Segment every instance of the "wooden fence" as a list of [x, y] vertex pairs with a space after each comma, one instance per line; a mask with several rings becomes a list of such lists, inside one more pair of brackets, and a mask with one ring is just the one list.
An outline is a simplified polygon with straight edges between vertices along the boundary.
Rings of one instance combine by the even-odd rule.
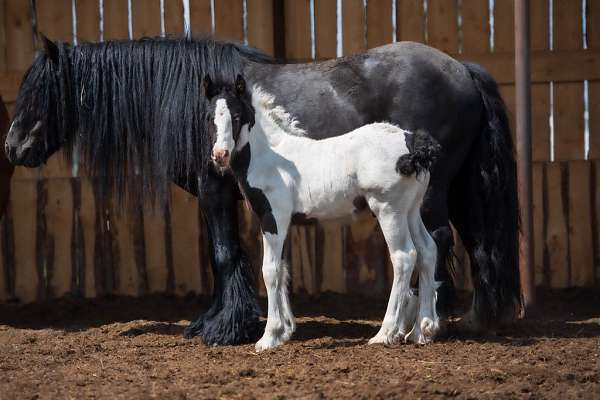
[[[105, 204], [98, 203], [89, 181], [54, 156], [45, 167], [33, 170], [18, 168], [13, 182], [10, 209], [0, 226], [0, 300], [34, 301], [62, 296], [69, 293], [91, 297], [109, 293], [136, 295], [155, 292], [183, 294], [190, 292], [209, 293], [211, 280], [201, 217], [195, 198], [173, 187], [171, 208], [154, 212], [142, 207], [132, 224], [128, 218], [111, 214]], [[531, 0], [535, 251], [536, 284], [551, 287], [588, 286], [600, 283], [600, 238], [598, 233], [600, 130], [600, 0], [576, 1], [553, 0], [551, 16], [549, 0]], [[191, 31], [213, 33], [220, 37], [241, 40], [293, 62], [325, 59], [358, 52], [396, 40], [423, 41], [456, 57], [483, 63], [500, 83], [502, 93], [514, 122], [514, 45], [513, 0], [496, 0], [492, 8], [486, 0], [291, 0], [190, 0]], [[386, 247], [375, 220], [347, 225], [328, 222], [312, 226], [293, 226], [285, 253], [292, 267], [293, 290], [317, 294], [323, 290], [384, 294], [392, 277]], [[184, 21], [182, 0], [164, 0], [164, 14], [159, 0], [36, 0], [38, 28], [54, 39], [73, 41], [75, 28], [78, 41], [160, 35], [162, 25], [166, 33], [182, 33]], [[14, 101], [20, 79], [33, 57], [32, 16], [28, 0], [0, 0], [0, 94], [10, 103]], [[259, 246], [257, 226], [241, 204], [240, 228], [258, 275]], [[469, 288], [468, 262], [459, 272], [459, 286]]]

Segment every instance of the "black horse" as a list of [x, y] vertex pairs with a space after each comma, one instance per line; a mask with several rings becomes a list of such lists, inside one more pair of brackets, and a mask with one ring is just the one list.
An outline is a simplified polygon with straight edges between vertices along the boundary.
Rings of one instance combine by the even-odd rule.
[[480, 328], [514, 317], [521, 307], [517, 246], [518, 214], [516, 195], [516, 169], [506, 112], [494, 79], [480, 66], [456, 61], [445, 54], [422, 44], [406, 42], [382, 46], [361, 54], [320, 63], [304, 64], [279, 64], [248, 46], [210, 39], [146, 39], [74, 46], [41, 38], [44, 46], [25, 76], [17, 100], [14, 119], [6, 141], [6, 152], [10, 162], [35, 168], [61, 147], [68, 158], [77, 147], [83, 167], [96, 179], [104, 196], [164, 198], [169, 179], [198, 197], [208, 229], [210, 256], [215, 278], [213, 302], [209, 310], [185, 330], [186, 337], [199, 335], [209, 344], [233, 344], [256, 340], [259, 314], [248, 259], [241, 248], [238, 234], [236, 204], [239, 194], [231, 176], [217, 174], [209, 162], [210, 140], [207, 134], [207, 102], [200, 85], [205, 74], [215, 82], [233, 83], [238, 73], [246, 75], [249, 85], [258, 84], [275, 96], [275, 100], [293, 115], [310, 136], [335, 136], [372, 122], [389, 121], [407, 130], [424, 129], [435, 134], [442, 147], [422, 209], [423, 218], [439, 249], [436, 279], [443, 281], [438, 302], [441, 314], [448, 314], [452, 306], [454, 290], [446, 263], [453, 244], [449, 221], [456, 227], [470, 256], [474, 287], [471, 318]]

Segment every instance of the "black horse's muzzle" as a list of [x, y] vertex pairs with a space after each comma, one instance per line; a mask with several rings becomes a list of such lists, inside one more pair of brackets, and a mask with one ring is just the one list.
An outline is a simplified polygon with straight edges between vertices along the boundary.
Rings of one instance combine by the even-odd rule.
[[43, 154], [43, 143], [38, 139], [30, 135], [24, 141], [16, 142], [13, 138], [21, 137], [20, 132], [16, 131], [17, 128], [12, 127], [9, 131], [5, 144], [5, 154], [10, 162], [15, 165], [21, 165], [32, 168], [41, 165], [45, 160]]

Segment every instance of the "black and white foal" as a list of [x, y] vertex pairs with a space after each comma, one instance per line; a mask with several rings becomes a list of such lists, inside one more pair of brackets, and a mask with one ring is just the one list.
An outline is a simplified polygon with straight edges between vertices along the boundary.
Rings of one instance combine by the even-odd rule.
[[[426, 344], [432, 340], [440, 327], [435, 307], [436, 295], [434, 277], [437, 248], [421, 220], [420, 208], [429, 180], [429, 169], [439, 150], [439, 145], [425, 132], [410, 133], [388, 123], [369, 124], [343, 135], [318, 141], [305, 137], [304, 132], [282, 107], [274, 105], [274, 98], [256, 85], [249, 94], [243, 78], [239, 75], [234, 87], [213, 85], [208, 77], [204, 79], [204, 89], [211, 102], [209, 116], [212, 120], [209, 130], [214, 142], [212, 157], [217, 167], [223, 170], [230, 168], [237, 180], [242, 193], [260, 219], [264, 249], [262, 271], [268, 297], [268, 316], [264, 335], [256, 344], [257, 351], [273, 348], [289, 340], [296, 327], [287, 294], [288, 272], [281, 258], [283, 245], [293, 214], [302, 214], [307, 217], [323, 219], [337, 218], [358, 212], [361, 205], [369, 207], [378, 220], [388, 245], [394, 272], [393, 284], [384, 320], [379, 332], [368, 343], [393, 343], [403, 340]], [[417, 270], [419, 278], [419, 296], [413, 295], [410, 286], [412, 271]]]

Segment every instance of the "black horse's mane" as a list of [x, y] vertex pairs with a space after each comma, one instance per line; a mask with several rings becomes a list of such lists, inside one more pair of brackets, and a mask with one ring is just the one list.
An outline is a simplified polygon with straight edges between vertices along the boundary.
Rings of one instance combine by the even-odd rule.
[[220, 41], [210, 38], [146, 38], [133, 41], [111, 41], [100, 43], [85, 43], [74, 47], [57, 41], [57, 54], [52, 58], [46, 51], [40, 54], [28, 73], [43, 79], [35, 84], [39, 94], [47, 96], [49, 110], [56, 109], [54, 125], [57, 131], [47, 130], [47, 142], [55, 141], [63, 146], [67, 159], [71, 160], [75, 151], [79, 154], [80, 164], [93, 179], [99, 192], [105, 197], [116, 195], [120, 201], [133, 197], [166, 198], [169, 178], [187, 182], [207, 172], [210, 143], [205, 127], [208, 102], [204, 96], [202, 86], [203, 77], [208, 74], [213, 82], [234, 83], [237, 74], [242, 73], [246, 61], [272, 63], [272, 59], [252, 48], [238, 43]]

